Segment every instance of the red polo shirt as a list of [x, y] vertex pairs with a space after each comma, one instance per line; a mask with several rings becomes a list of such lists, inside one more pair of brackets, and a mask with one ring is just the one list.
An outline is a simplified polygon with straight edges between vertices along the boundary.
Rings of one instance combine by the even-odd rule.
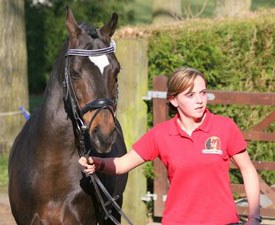
[[207, 109], [205, 119], [201, 125], [192, 133], [191, 137], [181, 129], [177, 122], [177, 116], [169, 120], [155, 126], [145, 134], [133, 145], [133, 149], [146, 161], [159, 157], [167, 168], [170, 185], [165, 205], [165, 209], [162, 221], [162, 225], [196, 225], [200, 224], [209, 225], [223, 225], [237, 222], [239, 221], [233, 197], [230, 188], [229, 166], [230, 162], [229, 158], [235, 154], [239, 153], [245, 149], [247, 145], [243, 138], [240, 130], [237, 126], [231, 119], [221, 116], [212, 114]]

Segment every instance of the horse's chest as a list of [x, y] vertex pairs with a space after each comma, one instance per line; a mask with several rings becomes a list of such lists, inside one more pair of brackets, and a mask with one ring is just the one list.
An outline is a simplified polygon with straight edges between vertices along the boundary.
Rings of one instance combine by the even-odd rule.
[[40, 218], [41, 220], [53, 225], [58, 224], [87, 224], [91, 225], [96, 224], [96, 218], [95, 209], [92, 202], [91, 198], [83, 192], [75, 191], [69, 193], [61, 199], [49, 200], [40, 210]]

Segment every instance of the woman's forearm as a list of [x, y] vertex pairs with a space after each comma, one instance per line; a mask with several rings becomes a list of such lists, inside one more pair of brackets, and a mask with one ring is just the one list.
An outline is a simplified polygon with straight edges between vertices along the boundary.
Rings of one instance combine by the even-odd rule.
[[239, 168], [243, 178], [246, 194], [248, 201], [249, 212], [248, 217], [252, 220], [259, 220], [260, 218], [260, 194], [259, 179], [258, 174], [252, 162], [249, 157], [247, 151], [244, 151], [240, 153], [233, 156], [233, 159]]
[[242, 176], [244, 181], [245, 189], [248, 201], [249, 211], [249, 217], [260, 217], [260, 193], [259, 180], [257, 172], [254, 167], [249, 167], [251, 168], [246, 168], [245, 171], [240, 171], [242, 172]]

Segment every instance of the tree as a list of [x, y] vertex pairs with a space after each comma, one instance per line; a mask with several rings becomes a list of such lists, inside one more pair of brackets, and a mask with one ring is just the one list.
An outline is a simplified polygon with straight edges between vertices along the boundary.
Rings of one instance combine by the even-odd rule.
[[182, 18], [182, 9], [181, 0], [154, 0], [152, 1], [153, 17], [153, 23], [157, 24], [158, 23], [165, 23], [174, 21], [179, 20]]
[[0, 153], [8, 152], [13, 142], [15, 137], [21, 128], [25, 121], [24, 116], [20, 113], [19, 108], [21, 106], [28, 108], [28, 98], [27, 75], [27, 63], [26, 44], [25, 31], [24, 8], [24, 1], [20, 0], [0, 0], [0, 27], [1, 31], [0, 36], [0, 62], [1, 66], [0, 75], [0, 87], [1, 91], [0, 98], [0, 106], [1, 110], [0, 117]]
[[245, 14], [249, 13], [251, 6], [252, 0], [216, 0], [216, 4], [215, 13], [216, 17], [233, 17], [245, 15]]

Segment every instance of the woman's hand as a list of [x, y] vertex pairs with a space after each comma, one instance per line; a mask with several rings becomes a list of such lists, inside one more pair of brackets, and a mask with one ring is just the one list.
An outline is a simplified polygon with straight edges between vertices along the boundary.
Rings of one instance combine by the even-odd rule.
[[93, 174], [96, 170], [96, 169], [93, 158], [92, 157], [88, 157], [88, 158], [82, 156], [81, 158], [80, 156], [79, 163], [82, 167], [83, 168], [83, 172], [88, 175]]

